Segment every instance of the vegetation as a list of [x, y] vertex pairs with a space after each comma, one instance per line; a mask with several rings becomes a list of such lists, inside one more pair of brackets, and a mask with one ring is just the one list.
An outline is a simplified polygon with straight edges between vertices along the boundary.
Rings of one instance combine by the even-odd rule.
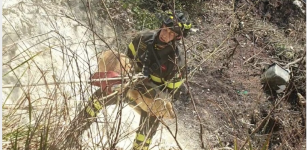
[[[164, 120], [154, 148], [163, 149], [216, 149], [306, 149], [306, 143], [306, 48], [306, 22], [305, 1], [297, 0], [260, 0], [254, 1], [226, 0], [214, 0], [198, 1], [176, 0], [174, 6], [173, 1], [165, 1], [166, 4], [189, 13], [193, 28], [189, 36], [179, 42], [183, 55], [187, 60], [189, 74], [186, 86], [192, 100], [187, 103], [183, 93], [182, 99], [173, 103], [177, 116], [175, 120]], [[3, 68], [2, 127], [2, 149], [49, 149], [60, 139], [59, 135], [68, 129], [71, 122], [89, 102], [88, 98], [98, 88], [88, 84], [88, 79], [97, 69], [97, 60], [99, 52], [109, 49], [124, 52], [128, 44], [135, 35], [145, 29], [159, 29], [160, 22], [157, 16], [163, 12], [161, 8], [166, 5], [157, 1], [128, 0], [106, 1], [82, 1], [77, 2], [65, 1], [54, 3], [38, 1], [23, 1], [11, 5], [7, 0], [3, 5]], [[95, 123], [77, 142], [83, 149], [114, 149], [131, 147], [131, 143], [122, 142], [128, 139], [133, 140], [135, 128], [132, 128], [136, 118], [127, 104], [119, 102], [114, 108], [103, 110]], [[260, 78], [264, 70], [273, 62], [291, 71], [291, 79], [284, 92], [264, 91]], [[160, 139], [165, 138], [167, 133], [172, 138], [165, 142]], [[127, 120], [117, 119], [127, 117]]]

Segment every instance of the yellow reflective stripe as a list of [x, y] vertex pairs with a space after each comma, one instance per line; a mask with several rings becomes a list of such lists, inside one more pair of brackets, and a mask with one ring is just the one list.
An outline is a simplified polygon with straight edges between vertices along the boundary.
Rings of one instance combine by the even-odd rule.
[[138, 144], [134, 142], [133, 144], [133, 148], [137, 150], [148, 150], [149, 148], [149, 146], [143, 146], [143, 148], [141, 144]]
[[[191, 23], [189, 24], [183, 24], [185, 30], [186, 29], [191, 29], [192, 25]], [[178, 23], [179, 27], [182, 27], [182, 23]]]
[[168, 88], [175, 89], [180, 87], [184, 81], [185, 80], [182, 80], [178, 82], [165, 82], [165, 84]]
[[98, 111], [102, 109], [102, 107], [99, 102], [95, 99], [93, 105], [94, 103], [94, 106]]
[[182, 80], [178, 82], [168, 82], [164, 81], [163, 77], [162, 79], [158, 77], [151, 74], [150, 73], [150, 78], [154, 81], [158, 83], [166, 82], [165, 83], [165, 85], [169, 88], [173, 89], [178, 88], [181, 86], [184, 81], [185, 80]]
[[95, 113], [93, 109], [88, 106], [86, 109], [86, 111], [90, 116], [94, 117], [95, 115]]
[[182, 27], [182, 23], [178, 23], [179, 27]]
[[[139, 141], [143, 142], [145, 140], [145, 136], [143, 134], [137, 133], [136, 139]], [[145, 142], [148, 144], [152, 143], [151, 142], [151, 140], [149, 139]]]
[[133, 43], [131, 42], [128, 47], [129, 47], [129, 48], [131, 51], [134, 57], [135, 55], [136, 57], [136, 53]]
[[150, 73], [150, 78], [154, 81], [160, 83], [164, 82], [163, 81], [163, 77], [161, 81], [161, 78], [155, 76], [151, 74]]
[[189, 25], [185, 24], [184, 25], [184, 29], [191, 29], [192, 24], [190, 23]]
[[102, 109], [103, 107], [97, 99], [95, 98], [90, 97], [89, 100], [90, 101], [92, 101], [94, 106], [98, 111]]

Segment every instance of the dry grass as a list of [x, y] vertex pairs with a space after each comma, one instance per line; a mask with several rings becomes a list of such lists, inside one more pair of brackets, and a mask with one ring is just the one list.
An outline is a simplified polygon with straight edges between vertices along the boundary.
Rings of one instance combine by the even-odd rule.
[[[189, 110], [187, 118], [179, 110], [177, 115], [185, 119], [203, 134], [189, 135], [198, 138], [197, 143], [207, 149], [221, 148], [226, 149], [299, 149], [306, 145], [305, 138], [305, 115], [306, 108], [298, 105], [300, 101], [293, 94], [300, 93], [305, 96], [305, 85], [306, 73], [305, 62], [306, 54], [304, 38], [305, 34], [305, 19], [295, 16], [289, 20], [289, 26], [279, 26], [273, 18], [279, 15], [273, 13], [275, 7], [270, 7], [269, 11], [273, 17], [269, 18], [260, 12], [260, 6], [265, 3], [261, 0], [255, 2], [227, 1], [208, 1], [187, 5], [184, 9], [193, 8], [190, 17], [198, 31], [192, 32], [190, 37], [184, 40], [187, 62], [191, 69], [188, 78], [192, 90], [194, 106], [186, 106]], [[68, 130], [70, 125], [77, 116], [83, 115], [82, 110], [89, 103], [88, 98], [97, 88], [91, 86], [86, 82], [97, 68], [96, 56], [101, 51], [107, 49], [116, 49], [124, 51], [128, 42], [138, 31], [132, 30], [135, 26], [132, 12], [127, 9], [119, 9], [115, 7], [125, 5], [119, 1], [111, 3], [96, 2], [100, 5], [91, 4], [85, 8], [82, 1], [65, 8], [59, 4], [46, 5], [42, 3], [22, 2], [3, 9], [3, 85], [11, 88], [3, 88], [2, 119], [3, 149], [47, 149], [51, 145], [64, 138], [61, 133], [76, 133]], [[122, 147], [131, 147], [135, 129], [131, 127], [136, 116], [127, 109], [127, 105], [119, 102], [113, 111], [104, 109], [101, 115], [93, 120], [94, 124], [91, 128], [88, 122], [83, 122], [88, 129], [81, 138], [75, 138], [76, 146], [86, 149], [94, 148], [118, 148], [117, 144], [128, 139], [129, 143], [123, 143]], [[278, 95], [270, 99], [261, 90], [255, 77], [246, 77], [253, 71], [259, 73], [263, 66], [274, 62], [284, 66], [288, 66], [293, 75], [291, 83], [284, 95]], [[183, 119], [177, 118], [175, 132], [171, 132], [176, 142], [178, 149], [183, 148], [177, 137], [177, 124]], [[238, 95], [236, 90], [243, 89], [249, 90], [249, 95]], [[38, 19], [29, 19], [28, 14], [35, 14], [39, 11]], [[167, 130], [171, 131], [169, 123], [163, 123]], [[113, 119], [120, 118], [125, 113], [127, 120]], [[82, 124], [76, 123], [75, 128], [83, 128]], [[79, 8], [83, 11], [82, 16], [77, 14]], [[77, 30], [79, 34], [68, 34]], [[20, 20], [16, 19], [17, 15], [24, 19]], [[40, 24], [37, 20], [42, 20], [45, 24]], [[193, 118], [197, 113], [198, 119]]]

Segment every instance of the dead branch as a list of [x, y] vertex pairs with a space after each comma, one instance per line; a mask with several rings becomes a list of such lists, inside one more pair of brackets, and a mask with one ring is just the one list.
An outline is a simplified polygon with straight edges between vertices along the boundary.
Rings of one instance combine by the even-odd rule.
[[292, 65], [296, 64], [302, 60], [303, 59], [305, 59], [305, 57], [300, 57], [302, 58], [299, 58], [289, 63], [284, 66], [286, 68], [288, 68]]

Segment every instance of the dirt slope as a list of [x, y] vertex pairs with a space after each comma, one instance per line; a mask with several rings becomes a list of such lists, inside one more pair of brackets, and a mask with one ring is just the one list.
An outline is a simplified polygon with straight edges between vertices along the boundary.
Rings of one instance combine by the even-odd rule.
[[[306, 149], [306, 107], [304, 103], [306, 95], [306, 23], [305, 0], [260, 0], [256, 1], [246, 0], [176, 0], [176, 7], [189, 13], [193, 27], [189, 37], [180, 42], [181, 52], [186, 55], [189, 74], [186, 85], [190, 92], [192, 100], [188, 101], [187, 95], [183, 94], [180, 100], [173, 102], [178, 120], [166, 120], [166, 126], [161, 125], [153, 141], [152, 147], [163, 150], [178, 149], [190, 150], [207, 149]], [[112, 49], [126, 50], [128, 44], [135, 35], [145, 28], [157, 25], [154, 19], [156, 14], [161, 10], [162, 5], [159, 1], [133, 0], [104, 1], [96, 0], [87, 2], [81, 1], [75, 2], [66, 0], [58, 1], [39, 1], [34, 0], [15, 2], [14, 6], [7, 5], [4, 10], [5, 21], [3, 25], [6, 33], [3, 37], [4, 47], [4, 72], [11, 72], [12, 76], [4, 76], [3, 80], [5, 84], [19, 82], [25, 85], [29, 83], [45, 83], [44, 88], [38, 87], [33, 88], [27, 87], [11, 95], [11, 89], [4, 91], [8, 99], [16, 100], [10, 106], [3, 104], [6, 108], [3, 122], [4, 140], [2, 148], [14, 148], [21, 147], [37, 149], [42, 146], [46, 148], [70, 122], [73, 117], [78, 114], [76, 103], [86, 103], [94, 90], [86, 83], [48, 87], [51, 86], [40, 79], [50, 75], [47, 82], [54, 82], [56, 75], [60, 75], [58, 79], [62, 82], [74, 79], [88, 79], [96, 66], [96, 55], [103, 50]], [[111, 121], [100, 120], [86, 133], [82, 142], [86, 145], [84, 149], [95, 148], [99, 149], [113, 146], [125, 149], [131, 148], [138, 122], [134, 119], [140, 120], [138, 115], [129, 114], [133, 112], [131, 108], [123, 110], [127, 121], [122, 121], [113, 116]], [[262, 72], [273, 62], [291, 71], [291, 81], [284, 92], [278, 94], [273, 91], [264, 91], [260, 79]], [[100, 129], [98, 124], [118, 123], [123, 123], [121, 128], [124, 132], [114, 132], [108, 128]], [[122, 133], [119, 141], [104, 140], [111, 145], [103, 144], [101, 139], [118, 133]], [[21, 78], [17, 77], [14, 70], [15, 66], [28, 74]], [[167, 126], [175, 134], [179, 147], [171, 134], [167, 130]], [[29, 52], [36, 54], [25, 57], [21, 54]], [[42, 50], [46, 50], [47, 54], [43, 53], [39, 55]], [[36, 111], [31, 111], [32, 105]], [[28, 64], [30, 57], [32, 63]], [[169, 3], [173, 1], [163, 1]]]
[[[277, 63], [283, 66], [301, 57], [305, 60], [305, 14], [291, 1], [276, 1], [259, 1], [255, 2], [247, 1], [238, 1], [234, 4], [230, 1], [206, 1], [200, 4], [189, 6], [197, 10], [201, 7], [203, 11], [194, 11], [194, 20], [198, 31], [193, 33], [186, 42], [191, 48], [189, 53], [190, 67], [198, 69], [193, 72], [189, 82], [192, 94], [199, 114], [202, 119], [206, 149], [211, 149], [225, 147], [240, 147], [245, 144], [247, 149], [250, 142], [253, 149], [259, 149], [267, 144], [267, 149], [305, 149], [306, 145], [305, 138], [306, 134], [305, 125], [305, 106], [299, 105], [299, 101], [297, 96], [297, 92], [301, 93], [305, 98], [305, 81], [298, 78], [302, 77], [305, 80], [305, 61], [300, 61], [295, 65], [289, 68], [293, 74], [292, 84], [288, 85], [288, 90], [281, 94], [265, 93], [260, 82], [260, 78], [264, 68], [273, 63]], [[190, 102], [185, 109], [178, 114], [187, 114], [180, 116], [184, 120], [189, 120], [190, 125], [199, 128], [197, 121], [189, 111], [193, 110], [193, 106]]]

